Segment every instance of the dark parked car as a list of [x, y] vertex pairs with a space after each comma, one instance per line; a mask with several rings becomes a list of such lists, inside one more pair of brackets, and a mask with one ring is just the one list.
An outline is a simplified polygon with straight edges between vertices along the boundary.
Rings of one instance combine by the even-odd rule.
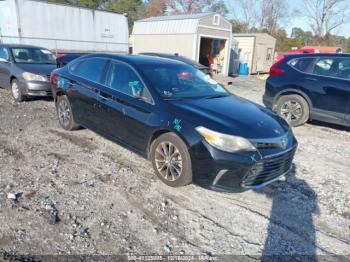
[[266, 83], [266, 88], [264, 96], [264, 102], [267, 107], [271, 108], [288, 121], [293, 126], [301, 125], [310, 120], [317, 120], [346, 126], [350, 126], [350, 54], [316, 54], [309, 54], [287, 55], [271, 67], [270, 71], [270, 75]]
[[68, 53], [70, 54], [65, 54], [56, 58], [56, 63], [58, 68], [60, 68], [66, 65], [70, 62], [80, 57], [81, 56], [86, 55], [86, 53]]
[[65, 130], [73, 130], [81, 126], [88, 128], [113, 141], [117, 142], [150, 159], [159, 178], [169, 186], [183, 186], [191, 183], [195, 177], [203, 175], [210, 179], [214, 188], [224, 188], [235, 186], [247, 188], [255, 188], [263, 186], [288, 173], [292, 165], [293, 156], [297, 146], [297, 142], [287, 122], [268, 109], [228, 93], [224, 88], [202, 72], [182, 62], [168, 59], [145, 56], [95, 54], [81, 57], [68, 65], [53, 72], [51, 78], [59, 123]]
[[208, 75], [212, 76], [212, 72], [210, 68], [210, 67], [200, 64], [195, 61], [185, 57], [178, 54], [157, 53], [141, 53], [141, 55], [146, 55], [159, 57], [177, 60], [188, 64], [193, 66], [204, 73]]
[[14, 99], [19, 102], [24, 100], [26, 97], [35, 96], [51, 96], [50, 74], [56, 67], [55, 56], [47, 49], [40, 47], [24, 45], [0, 44], [0, 87], [7, 88], [11, 88]]

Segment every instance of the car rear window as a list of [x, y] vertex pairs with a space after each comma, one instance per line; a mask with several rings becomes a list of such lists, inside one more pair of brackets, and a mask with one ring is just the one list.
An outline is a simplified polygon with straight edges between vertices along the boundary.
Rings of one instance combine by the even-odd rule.
[[88, 58], [88, 59], [74, 63], [69, 67], [69, 70], [75, 75], [93, 82], [98, 83], [102, 83], [105, 68], [108, 61], [107, 59], [101, 58]]
[[292, 67], [302, 72], [307, 72], [310, 67], [311, 64], [313, 60], [313, 58], [295, 58], [297, 59], [292, 59], [288, 64]]

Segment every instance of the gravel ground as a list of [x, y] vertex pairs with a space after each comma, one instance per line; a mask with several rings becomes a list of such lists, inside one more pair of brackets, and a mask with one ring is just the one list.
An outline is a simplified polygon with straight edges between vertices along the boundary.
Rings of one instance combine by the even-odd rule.
[[[53, 101], [38, 99], [18, 104], [12, 101], [9, 90], [0, 89], [0, 258], [18, 254], [33, 255], [56, 254], [162, 254], [221, 255], [225, 254], [258, 256], [263, 255], [346, 255], [350, 256], [350, 133], [348, 129], [311, 122], [294, 130], [299, 143], [293, 170], [285, 182], [276, 182], [260, 190], [253, 190], [240, 193], [224, 193], [216, 192], [194, 185], [181, 188], [171, 188], [158, 181], [148, 161], [116, 144], [112, 143], [88, 130], [66, 132], [58, 128]], [[233, 78], [233, 85], [229, 88], [233, 93], [261, 103], [264, 81], [253, 77]]]

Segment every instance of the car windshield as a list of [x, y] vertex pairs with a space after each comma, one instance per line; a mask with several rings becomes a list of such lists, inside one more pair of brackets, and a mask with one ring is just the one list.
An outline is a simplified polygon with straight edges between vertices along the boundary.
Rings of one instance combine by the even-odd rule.
[[55, 64], [56, 62], [54, 54], [52, 54], [49, 50], [45, 49], [35, 48], [13, 48], [11, 49], [13, 57], [16, 63], [37, 64]]
[[224, 87], [223, 87], [210, 77], [194, 67], [186, 65], [178, 65], [170, 64], [166, 65], [162, 64], [160, 65], [154, 64], [156, 65], [144, 65], [142, 70], [148, 80], [152, 86], [157, 91], [160, 96], [167, 99], [190, 98], [206, 98], [228, 96], [229, 94]]

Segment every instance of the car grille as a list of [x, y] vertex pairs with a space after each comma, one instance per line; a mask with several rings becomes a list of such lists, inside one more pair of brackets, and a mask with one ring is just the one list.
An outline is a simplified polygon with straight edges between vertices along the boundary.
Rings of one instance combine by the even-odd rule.
[[45, 78], [46, 79], [48, 80], [46, 81], [50, 81], [50, 78], [51, 74], [41, 74], [41, 76]]
[[243, 179], [242, 186], [247, 187], [258, 187], [263, 185], [286, 173], [291, 169], [292, 163], [296, 149], [296, 147], [286, 152], [273, 156], [268, 156], [264, 158], [258, 162], [254, 166]]

